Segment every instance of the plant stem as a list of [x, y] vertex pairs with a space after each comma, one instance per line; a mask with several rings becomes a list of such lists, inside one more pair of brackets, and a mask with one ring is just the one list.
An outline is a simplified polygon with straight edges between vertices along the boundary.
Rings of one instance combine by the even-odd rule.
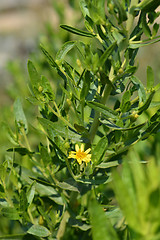
[[[96, 134], [98, 127], [100, 122], [99, 121], [100, 113], [99, 112], [95, 112], [95, 116], [89, 132], [89, 137], [90, 143], [92, 143]], [[108, 98], [112, 89], [112, 86], [110, 85], [106, 85], [103, 93], [103, 96], [100, 103], [104, 104], [105, 105]]]
[[68, 158], [65, 158], [65, 161], [69, 172], [73, 178], [75, 181], [76, 179], [76, 177], [73, 172], [68, 161]]
[[64, 117], [60, 115], [55, 111], [54, 111], [52, 107], [48, 104], [49, 109], [60, 119], [69, 127], [72, 129], [74, 129], [74, 128]]
[[22, 131], [26, 145], [29, 151], [31, 152], [31, 148], [26, 135], [24, 128], [23, 129]]

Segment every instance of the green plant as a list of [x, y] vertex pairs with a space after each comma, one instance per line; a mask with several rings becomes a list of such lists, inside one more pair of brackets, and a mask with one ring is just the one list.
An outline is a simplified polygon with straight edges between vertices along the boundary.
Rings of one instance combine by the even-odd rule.
[[[8, 129], [10, 137], [14, 143], [14, 147], [7, 149], [11, 153], [1, 166], [1, 200], [0, 204], [2, 216], [20, 223], [22, 233], [18, 235], [11, 235], [10, 238], [29, 239], [70, 239], [158, 239], [159, 233], [159, 223], [151, 197], [151, 193], [155, 194], [153, 200], [159, 208], [159, 192], [158, 188], [159, 180], [155, 180], [155, 186], [153, 175], [158, 174], [159, 168], [154, 167], [154, 162], [145, 168], [147, 172], [146, 176], [140, 161], [133, 160], [130, 152], [134, 145], [147, 139], [152, 135], [156, 134], [160, 127], [159, 119], [160, 113], [157, 109], [160, 105], [160, 101], [153, 101], [154, 94], [160, 89], [160, 84], [154, 86], [154, 75], [151, 67], [147, 67], [147, 82], [146, 87], [135, 75], [137, 69], [136, 60], [137, 53], [139, 48], [160, 41], [160, 37], [157, 34], [159, 25], [155, 22], [159, 14], [155, 10], [160, 2], [154, 0], [134, 1], [102, 1], [80, 0], [80, 6], [84, 17], [87, 30], [83, 30], [63, 24], [61, 28], [77, 35], [76, 40], [66, 42], [59, 50], [54, 58], [46, 46], [41, 44], [40, 48], [48, 61], [48, 73], [56, 70], [59, 83], [57, 89], [52, 89], [52, 82], [48, 80], [41, 70], [36, 68], [32, 61], [28, 60], [28, 69], [30, 80], [29, 86], [31, 95], [27, 98], [30, 103], [38, 107], [39, 111], [36, 124], [31, 124], [35, 131], [42, 136], [41, 141], [37, 147], [32, 146], [28, 140], [28, 123], [23, 110], [20, 98], [14, 102], [15, 128], [15, 133]], [[112, 168], [120, 168], [123, 159], [122, 172], [123, 179], [114, 171], [112, 175]], [[153, 114], [149, 111], [151, 107], [157, 107]], [[145, 214], [148, 206], [151, 207], [149, 215]], [[115, 198], [119, 201], [120, 208], [114, 202]], [[145, 192], [143, 199], [140, 195], [141, 191]], [[134, 216], [134, 208], [138, 213]], [[2, 236], [3, 240], [10, 237]], [[126, 163], [129, 157], [131, 163]], [[149, 180], [149, 187], [145, 185]], [[147, 229], [148, 223], [152, 227]]]

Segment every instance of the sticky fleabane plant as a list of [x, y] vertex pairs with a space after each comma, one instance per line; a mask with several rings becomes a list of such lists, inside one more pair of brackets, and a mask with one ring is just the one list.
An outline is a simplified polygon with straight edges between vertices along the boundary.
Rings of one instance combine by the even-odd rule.
[[[61, 28], [75, 35], [75, 40], [66, 42], [58, 52], [56, 56], [52, 56], [52, 52], [41, 43], [40, 47], [48, 63], [48, 71], [57, 71], [57, 88], [52, 89], [53, 78], [50, 82], [36, 66], [32, 61], [28, 60], [28, 69], [30, 80], [29, 86], [31, 94], [27, 99], [32, 104], [38, 106], [39, 112], [34, 130], [45, 137], [36, 147], [32, 146], [28, 140], [28, 125], [19, 97], [14, 104], [16, 132], [8, 130], [14, 146], [7, 151], [13, 153], [13, 157], [4, 162], [1, 167], [2, 171], [10, 169], [10, 177], [6, 171], [1, 179], [1, 184], [3, 188], [3, 202], [1, 202], [1, 214], [9, 219], [19, 221], [23, 230], [22, 238], [34, 236], [40, 239], [66, 239], [70, 238], [77, 239], [99, 239], [96, 234], [94, 218], [94, 208], [101, 212], [95, 201], [102, 205], [105, 211], [110, 214], [106, 223], [111, 230], [102, 231], [100, 237], [107, 239], [133, 239], [128, 235], [123, 235], [128, 225], [121, 221], [124, 217], [120, 209], [114, 204], [110, 204], [108, 183], [112, 182], [111, 169], [121, 164], [123, 157], [135, 143], [145, 140], [153, 134], [157, 133], [160, 127], [159, 118], [159, 110], [154, 113], [150, 114], [149, 108], [160, 106], [160, 101], [153, 101], [154, 96], [160, 85], [154, 85], [154, 75], [151, 67], [147, 67], [147, 80], [144, 85], [135, 75], [137, 68], [136, 56], [139, 48], [158, 42], [160, 38], [157, 34], [159, 25], [156, 21], [159, 15], [158, 8], [160, 1], [146, 0], [141, 1], [135, 0], [109, 1], [101, 0], [97, 1], [81, 0], [80, 5], [86, 29], [80, 29], [62, 24]], [[12, 191], [8, 192], [6, 185], [8, 177], [13, 181]], [[113, 221], [115, 214], [113, 208], [117, 210], [116, 222]], [[20, 161], [17, 152], [22, 157]], [[99, 229], [105, 229], [101, 225]], [[112, 228], [113, 223], [116, 230]], [[25, 164], [22, 162], [25, 157]]]

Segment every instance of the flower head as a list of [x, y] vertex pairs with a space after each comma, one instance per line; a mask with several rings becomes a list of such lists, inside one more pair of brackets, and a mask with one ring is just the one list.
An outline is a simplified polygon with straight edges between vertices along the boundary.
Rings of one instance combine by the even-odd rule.
[[85, 162], [87, 166], [87, 163], [91, 161], [91, 154], [87, 154], [92, 150], [89, 148], [85, 151], [84, 150], [84, 143], [83, 145], [82, 143], [80, 148], [78, 144], [75, 145], [75, 146], [75, 150], [77, 151], [72, 151], [69, 153], [69, 157], [67, 158], [72, 158], [76, 159], [79, 164], [81, 165], [83, 161], [84, 162]]

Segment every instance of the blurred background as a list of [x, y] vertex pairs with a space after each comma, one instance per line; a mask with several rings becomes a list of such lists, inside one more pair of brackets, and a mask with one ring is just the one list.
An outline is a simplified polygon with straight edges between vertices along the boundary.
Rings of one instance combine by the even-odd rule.
[[0, 105], [5, 104], [8, 97], [5, 91], [6, 87], [13, 81], [11, 76], [8, 71], [8, 62], [12, 60], [17, 60], [21, 61], [26, 62], [30, 54], [36, 50], [38, 43], [43, 36], [47, 35], [47, 24], [49, 24], [52, 31], [52, 33], [56, 35], [59, 30], [59, 25], [65, 18], [65, 22], [74, 22], [74, 17], [78, 18], [73, 11], [72, 4], [69, 3], [72, 1], [62, 0], [57, 1], [51, 0], [1, 0], [0, 3], [0, 92], [1, 98]]
[[[45, 61], [39, 48], [39, 43], [42, 43], [50, 49], [54, 57], [61, 45], [66, 41], [73, 37], [59, 27], [60, 24], [66, 24], [78, 27], [83, 28], [84, 24], [79, 7], [78, 1], [70, 0], [4, 0], [0, 0], [0, 126], [1, 130], [0, 147], [0, 158], [4, 157], [6, 149], [10, 146], [10, 144], [6, 135], [2, 122], [7, 122], [11, 127], [14, 126], [13, 115], [13, 103], [17, 96], [23, 96], [23, 102], [24, 110], [28, 118], [32, 119], [35, 111], [25, 99], [29, 91], [27, 86], [28, 84], [28, 75], [26, 67], [28, 58], [35, 60], [42, 66], [45, 72]], [[139, 68], [136, 74], [145, 84], [146, 80], [146, 68], [149, 64], [153, 68], [155, 75], [156, 82], [160, 81], [160, 71], [159, 50], [160, 44], [156, 42], [156, 44], [140, 49], [138, 56], [139, 62]], [[50, 77], [54, 78], [56, 75]]]
[[[46, 66], [46, 60], [41, 52], [39, 48], [39, 44], [42, 43], [50, 49], [54, 56], [63, 43], [69, 39], [68, 33], [65, 31], [60, 29], [59, 25], [62, 23], [74, 25], [78, 22], [81, 17], [81, 13], [78, 7], [78, 1], [66, 0], [9, 0], [0, 0], [0, 127], [1, 131], [0, 146], [0, 162], [4, 161], [6, 150], [11, 144], [6, 133], [9, 126], [15, 132], [13, 112], [13, 103], [17, 96], [22, 96], [24, 111], [29, 120], [33, 118], [35, 108], [28, 102], [24, 100], [28, 95], [29, 97], [27, 63], [28, 59], [36, 60], [37, 68], [40, 66], [44, 71], [49, 66]], [[48, 77], [53, 79], [56, 78], [53, 71], [53, 75]], [[33, 135], [31, 138], [34, 143]], [[7, 123], [7, 129], [5, 128]]]

